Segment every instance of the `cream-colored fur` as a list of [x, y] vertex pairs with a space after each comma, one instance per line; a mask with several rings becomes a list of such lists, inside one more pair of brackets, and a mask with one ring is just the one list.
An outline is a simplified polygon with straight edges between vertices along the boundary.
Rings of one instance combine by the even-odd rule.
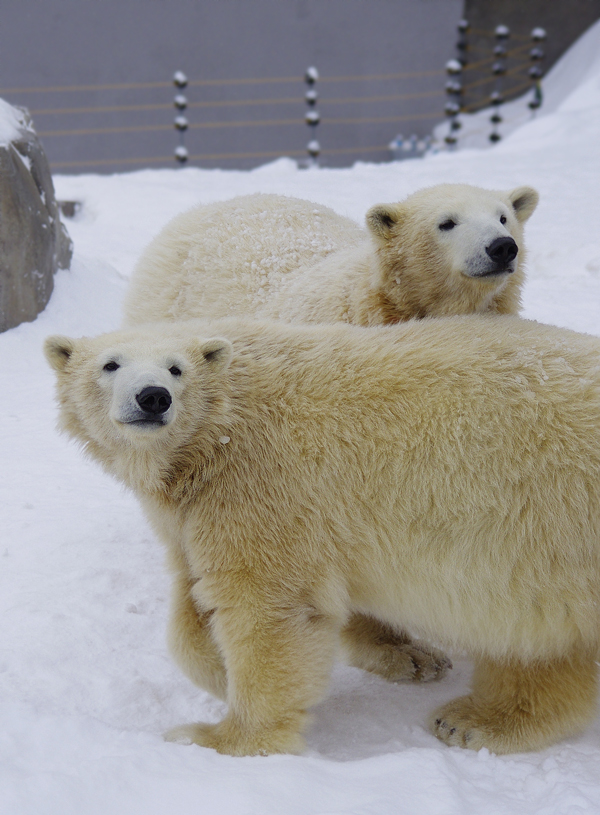
[[[366, 326], [394, 323], [416, 317], [474, 313], [517, 313], [524, 274], [523, 226], [536, 207], [538, 194], [528, 186], [501, 193], [466, 185], [444, 184], [421, 190], [399, 204], [373, 206], [366, 215], [367, 231], [328, 208], [307, 201], [275, 195], [256, 194], [193, 209], [173, 219], [150, 245], [141, 258], [132, 279], [125, 306], [126, 324], [133, 325], [152, 321], [235, 315], [276, 318], [289, 322], [348, 322]], [[434, 648], [362, 615], [353, 615], [341, 634], [345, 658], [354, 666], [374, 672], [392, 681], [440, 679], [452, 663]], [[519, 248], [517, 259], [502, 273], [486, 275], [484, 271], [495, 268], [485, 250], [496, 238], [513, 236]]]
[[[394, 323], [416, 317], [477, 313], [517, 313], [524, 274], [523, 225], [537, 206], [538, 193], [526, 186], [505, 193], [466, 185], [443, 184], [418, 191], [399, 204], [373, 206], [366, 215], [367, 231], [323, 206], [285, 196], [257, 194], [197, 208], [174, 218], [143, 253], [133, 274], [125, 305], [125, 324], [130, 326], [152, 321], [240, 315], [299, 322], [345, 322], [366, 326]], [[518, 246], [518, 257], [506, 267], [495, 265], [486, 251], [497, 238], [512, 238]]]
[[[600, 626], [600, 339], [513, 318], [473, 316], [411, 322], [392, 327], [300, 326], [232, 320], [153, 325], [88, 339], [48, 338], [45, 353], [56, 372], [62, 428], [137, 495], [170, 554], [174, 583], [171, 631], [173, 653], [192, 680], [228, 701], [228, 713], [220, 723], [185, 725], [169, 735], [235, 755], [300, 751], [308, 709], [324, 695], [344, 624], [357, 612], [387, 626], [467, 651], [477, 663], [472, 694], [441, 707], [432, 717], [433, 732], [448, 743], [503, 752], [537, 749], [582, 729], [595, 714], [597, 655]], [[146, 393], [154, 399], [156, 413], [146, 412]]]

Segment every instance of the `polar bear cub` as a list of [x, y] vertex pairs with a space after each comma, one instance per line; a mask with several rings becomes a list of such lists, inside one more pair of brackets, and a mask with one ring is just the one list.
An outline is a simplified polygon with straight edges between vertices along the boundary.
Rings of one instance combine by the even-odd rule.
[[509, 317], [472, 316], [407, 322], [393, 327], [361, 328], [341, 324], [311, 326], [243, 320], [154, 324], [91, 339], [48, 338], [45, 353], [57, 376], [61, 424], [98, 462], [135, 492], [169, 553], [173, 572], [171, 643], [175, 657], [192, 680], [228, 702], [228, 713], [220, 723], [184, 725], [170, 735], [235, 755], [300, 751], [309, 708], [324, 696], [342, 629], [356, 613], [471, 654], [476, 666], [471, 694], [448, 703], [432, 715], [432, 731], [447, 744], [502, 753], [542, 748], [585, 727], [596, 713], [600, 590], [600, 339]]
[[530, 187], [519, 187], [506, 193], [460, 184], [444, 184], [420, 190], [399, 203], [373, 206], [366, 215], [366, 230], [327, 208], [307, 201], [276, 195], [256, 194], [196, 208], [173, 219], [146, 249], [135, 268], [125, 303], [125, 326], [161, 320], [240, 315], [300, 322], [347, 322], [364, 326], [394, 323], [416, 317], [477, 313], [516, 313], [520, 306], [520, 292], [524, 277], [523, 227], [538, 203], [538, 193]]

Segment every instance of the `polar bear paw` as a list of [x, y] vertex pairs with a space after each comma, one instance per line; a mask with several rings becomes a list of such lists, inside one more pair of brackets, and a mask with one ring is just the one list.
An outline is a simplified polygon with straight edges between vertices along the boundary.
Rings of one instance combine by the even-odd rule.
[[250, 732], [236, 725], [234, 720], [227, 718], [217, 724], [194, 723], [176, 726], [163, 734], [166, 741], [187, 745], [194, 744], [213, 749], [220, 753], [235, 756], [244, 756], [267, 755], [281, 753], [300, 753], [304, 749], [305, 743], [298, 731], [291, 727], [289, 722], [282, 722], [278, 725], [257, 729]]
[[443, 678], [452, 667], [452, 662], [444, 653], [426, 644], [415, 640], [404, 643], [394, 644], [387, 647], [391, 650], [388, 672], [385, 676], [389, 681], [411, 680], [417, 682], [435, 681]]
[[431, 728], [435, 736], [449, 746], [457, 746], [468, 749], [477, 750], [486, 747], [491, 750], [497, 752], [493, 745], [494, 740], [492, 734], [486, 731], [470, 696], [464, 696], [456, 699], [436, 710], [432, 716]]
[[404, 641], [399, 637], [397, 642], [388, 642], [377, 645], [377, 653], [372, 653], [371, 664], [364, 667], [369, 671], [378, 675], [390, 682], [408, 681], [419, 682], [436, 681], [444, 677], [452, 667], [452, 661], [440, 651], [424, 643], [414, 640]]
[[407, 632], [396, 629], [381, 621], [363, 614], [354, 614], [341, 632], [341, 638], [349, 664], [380, 676], [390, 682], [408, 681], [423, 682], [442, 679], [452, 666], [451, 660], [442, 652], [428, 644], [412, 638]]

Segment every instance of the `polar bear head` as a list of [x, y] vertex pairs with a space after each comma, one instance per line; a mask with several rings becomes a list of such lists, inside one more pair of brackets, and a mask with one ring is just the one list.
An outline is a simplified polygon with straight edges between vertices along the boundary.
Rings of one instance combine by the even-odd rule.
[[376, 247], [379, 262], [375, 284], [398, 309], [411, 305], [419, 316], [441, 316], [450, 314], [517, 311], [523, 279], [523, 226], [538, 204], [538, 192], [526, 186], [503, 192], [459, 184], [442, 184], [420, 190], [399, 203], [373, 206], [367, 213], [366, 220]]
[[125, 453], [132, 468], [140, 465], [135, 456], [135, 452], [152, 450], [155, 461], [157, 450], [172, 450], [198, 431], [198, 425], [209, 427], [211, 415], [218, 409], [222, 397], [221, 378], [232, 357], [232, 345], [228, 340], [220, 338], [204, 339], [173, 328], [163, 331], [160, 323], [128, 331], [120, 331], [93, 338], [74, 339], [62, 336], [49, 336], [44, 345], [45, 356], [57, 375], [57, 390], [60, 409], [60, 427], [85, 446], [88, 452], [115, 473], [114, 464]]

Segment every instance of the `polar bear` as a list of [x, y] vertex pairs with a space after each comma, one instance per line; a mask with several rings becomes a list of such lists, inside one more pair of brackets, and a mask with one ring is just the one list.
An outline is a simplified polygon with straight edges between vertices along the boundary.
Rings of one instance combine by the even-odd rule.
[[[220, 317], [237, 314], [299, 322], [348, 322], [366, 326], [393, 323], [417, 317], [467, 313], [517, 313], [523, 279], [523, 225], [537, 206], [538, 193], [530, 187], [520, 187], [508, 192], [496, 192], [467, 185], [442, 184], [419, 191], [399, 204], [373, 206], [367, 214], [367, 231], [330, 209], [307, 201], [275, 195], [256, 194], [197, 208], [176, 217], [147, 248], [135, 269], [125, 302], [125, 326], [160, 320], [179, 320], [201, 316]], [[440, 679], [452, 664], [442, 653], [363, 615], [354, 616], [342, 636], [347, 661], [391, 681]]]
[[256, 194], [193, 209], [173, 219], [144, 251], [133, 273], [124, 309], [126, 327], [161, 320], [241, 315], [298, 322], [345, 322], [365, 326], [394, 323], [416, 317], [477, 313], [517, 313], [524, 274], [523, 226], [538, 204], [538, 193], [530, 187], [520, 187], [504, 193], [461, 184], [443, 184], [418, 191], [401, 203], [373, 206], [366, 215], [367, 230], [327, 208], [307, 201], [276, 195]]
[[431, 715], [432, 732], [448, 744], [503, 753], [539, 749], [586, 727], [596, 711], [600, 589], [600, 339], [507, 316], [469, 316], [369, 328], [344, 325], [299, 325], [242, 319], [155, 324], [88, 339], [48, 338], [44, 350], [56, 373], [61, 428], [80, 442], [91, 456], [136, 493], [156, 531], [167, 547], [173, 572], [171, 647], [182, 668], [197, 684], [227, 701], [229, 710], [220, 723], [177, 726], [168, 736], [236, 755], [301, 751], [309, 708], [325, 695], [342, 628], [355, 612], [471, 654], [476, 664], [472, 692], [445, 705]]

